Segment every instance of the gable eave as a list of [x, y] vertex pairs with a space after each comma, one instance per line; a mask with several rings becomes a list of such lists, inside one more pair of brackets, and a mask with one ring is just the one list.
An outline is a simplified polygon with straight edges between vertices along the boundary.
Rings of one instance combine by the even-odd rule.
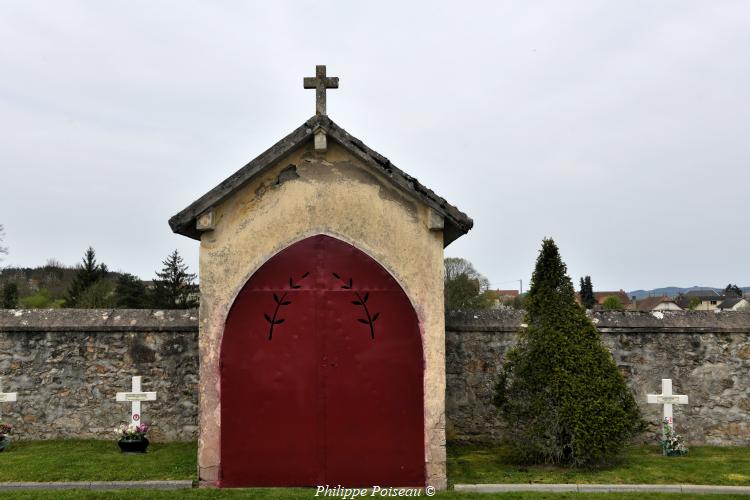
[[223, 201], [262, 172], [265, 168], [272, 165], [311, 138], [318, 127], [323, 128], [329, 137], [357, 158], [382, 175], [398, 188], [412, 195], [445, 218], [444, 247], [473, 228], [472, 219], [411, 176], [394, 165], [385, 157], [365, 145], [362, 141], [351, 135], [326, 116], [314, 116], [280, 141], [233, 174], [169, 220], [172, 231], [200, 241], [201, 231], [196, 229], [196, 220], [205, 211]]
[[299, 127], [209, 191], [178, 213], [169, 219], [169, 224], [173, 232], [195, 239], [200, 240], [201, 231], [196, 229], [196, 220], [202, 213], [226, 199], [249, 182], [267, 167], [273, 164], [298, 147], [308, 139], [312, 137], [315, 122], [313, 117]]
[[365, 145], [362, 141], [351, 135], [331, 120], [325, 117], [328, 121], [328, 135], [339, 144], [356, 157], [386, 177], [395, 186], [412, 195], [445, 218], [444, 238], [444, 247], [473, 228], [473, 220], [416, 179], [393, 164], [387, 158]]

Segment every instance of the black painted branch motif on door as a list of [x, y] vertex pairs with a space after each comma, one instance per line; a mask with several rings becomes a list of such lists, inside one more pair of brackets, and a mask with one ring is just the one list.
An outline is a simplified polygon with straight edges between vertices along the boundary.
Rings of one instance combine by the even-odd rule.
[[285, 319], [283, 318], [277, 318], [281, 307], [291, 305], [292, 301], [286, 299], [289, 291], [295, 289], [300, 289], [302, 285], [298, 284], [310, 274], [306, 272], [295, 282], [291, 276], [289, 279], [289, 290], [283, 292], [283, 294], [279, 297], [277, 293], [273, 293], [273, 299], [276, 304], [273, 316], [271, 316], [267, 313], [263, 314], [265, 319], [270, 325], [268, 337], [268, 341], [272, 340], [273, 332], [275, 326], [284, 323]]
[[369, 292], [364, 291], [364, 295], [361, 295], [360, 292], [353, 289], [353, 280], [350, 276], [349, 280], [344, 280], [341, 276], [334, 272], [332, 275], [343, 283], [340, 288], [350, 290], [356, 295], [357, 300], [352, 301], [353, 305], [362, 307], [367, 319], [359, 318], [356, 320], [361, 323], [369, 326], [371, 339], [374, 340], [375, 336], [374, 324], [381, 314], [376, 311], [372, 316], [367, 304], [369, 297]]

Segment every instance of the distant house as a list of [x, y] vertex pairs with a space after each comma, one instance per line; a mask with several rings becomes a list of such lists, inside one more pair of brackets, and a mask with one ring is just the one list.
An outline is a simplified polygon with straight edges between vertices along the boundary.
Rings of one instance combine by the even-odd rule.
[[494, 294], [495, 302], [494, 306], [497, 308], [503, 305], [507, 304], [520, 295], [519, 290], [494, 290], [492, 293]]
[[[602, 308], [600, 307], [608, 297], [613, 296], [617, 297], [620, 301], [624, 309], [631, 309], [632, 303], [631, 299], [623, 289], [616, 291], [608, 291], [594, 292], [594, 297], [596, 301], [594, 308]], [[581, 304], [580, 293], [576, 292], [575, 299], [578, 304]]]
[[725, 300], [726, 297], [714, 290], [693, 290], [679, 295], [676, 300], [677, 304], [684, 309], [689, 309], [691, 303], [697, 303], [695, 310], [700, 310], [707, 311], [716, 310], [721, 302]]
[[647, 297], [634, 303], [634, 309], [638, 311], [649, 312], [654, 311], [673, 310], [678, 311], [683, 309], [671, 298], [665, 295], [661, 296]]
[[750, 310], [750, 301], [744, 298], [738, 297], [732, 297], [724, 300], [718, 305], [718, 309], [725, 311]]
[[618, 298], [625, 309], [628, 309], [631, 305], [631, 300], [627, 293], [621, 289], [618, 291], [606, 291], [594, 292], [594, 296], [597, 304], [602, 305], [607, 298], [611, 296], [614, 296]]

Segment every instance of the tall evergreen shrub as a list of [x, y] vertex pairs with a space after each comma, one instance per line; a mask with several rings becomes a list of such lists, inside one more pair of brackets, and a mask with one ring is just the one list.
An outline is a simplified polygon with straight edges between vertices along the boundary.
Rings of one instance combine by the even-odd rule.
[[579, 466], [606, 462], [622, 449], [627, 439], [644, 428], [638, 407], [611, 355], [601, 341], [600, 334], [581, 308], [576, 304], [573, 286], [554, 240], [545, 239], [537, 261], [526, 303], [526, 329], [519, 333], [519, 343], [507, 353], [503, 371], [497, 385], [495, 401], [508, 425], [508, 439], [521, 460], [528, 463], [547, 463]]
[[99, 281], [105, 279], [108, 273], [107, 265], [101, 263], [97, 263], [94, 247], [89, 247], [86, 251], [82, 260], [82, 263], [78, 265], [76, 273], [69, 288], [65, 302], [67, 307], [77, 308], [86, 307], [79, 303], [86, 290]]
[[580, 299], [583, 306], [587, 309], [592, 309], [596, 303], [596, 299], [593, 291], [593, 287], [592, 282], [590, 276], [586, 276], [585, 278], [581, 278], [580, 283], [581, 287], [580, 294]]
[[188, 272], [188, 268], [176, 249], [162, 262], [163, 266], [162, 271], [156, 271], [157, 278], [154, 282], [154, 288], [151, 295], [152, 306], [156, 308], [175, 309], [185, 309], [195, 307], [199, 304], [194, 296], [196, 288], [193, 283], [198, 275]]
[[9, 282], [4, 284], [3, 288], [2, 299], [2, 308], [9, 309], [13, 309], [17, 307], [19, 295], [18, 292], [18, 287], [17, 283], [13, 282]]

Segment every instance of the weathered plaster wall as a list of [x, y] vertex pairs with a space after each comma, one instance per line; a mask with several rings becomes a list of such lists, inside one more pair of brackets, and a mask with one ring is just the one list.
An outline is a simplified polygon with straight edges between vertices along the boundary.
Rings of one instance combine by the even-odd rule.
[[19, 439], [91, 438], [114, 439], [112, 428], [121, 421], [130, 421], [130, 404], [115, 401], [115, 393], [130, 390], [131, 375], [143, 375], [143, 390], [157, 392], [157, 401], [142, 404], [144, 421], [153, 423], [149, 438], [158, 441], [191, 441], [197, 439], [198, 372], [196, 311], [98, 310], [0, 310], [0, 374], [5, 392], [18, 392], [18, 403], [1, 403], [3, 417], [11, 422]]
[[[592, 316], [621, 372], [634, 392], [644, 417], [650, 424], [650, 430], [640, 438], [653, 443], [662, 414], [662, 406], [646, 404], [646, 393], [661, 393], [661, 378], [673, 378], [675, 393], [689, 395], [689, 406], [674, 406], [674, 413], [678, 432], [684, 433], [691, 444], [750, 445], [750, 313], [736, 312], [664, 312], [652, 313], [597, 313]], [[447, 319], [446, 347], [447, 353], [447, 426], [449, 439], [483, 441], [500, 439], [507, 430], [492, 402], [494, 387], [503, 364], [504, 353], [516, 342], [516, 336], [522, 324], [522, 315], [516, 311], [501, 310], [470, 314], [452, 313]]]
[[323, 154], [312, 152], [312, 143], [295, 151], [219, 206], [214, 208], [215, 229], [202, 234], [200, 254], [201, 300], [200, 323], [201, 384], [201, 430], [199, 442], [199, 464], [201, 480], [216, 481], [220, 463], [220, 394], [219, 355], [225, 320], [235, 297], [252, 274], [268, 259], [290, 244], [316, 234], [327, 234], [352, 244], [368, 254], [390, 271], [412, 301], [420, 322], [425, 360], [425, 453], [428, 484], [441, 488], [446, 486], [445, 464], [444, 399], [445, 392], [443, 299], [442, 295], [443, 251], [442, 232], [429, 230], [430, 209], [394, 188], [329, 139], [329, 149]]

